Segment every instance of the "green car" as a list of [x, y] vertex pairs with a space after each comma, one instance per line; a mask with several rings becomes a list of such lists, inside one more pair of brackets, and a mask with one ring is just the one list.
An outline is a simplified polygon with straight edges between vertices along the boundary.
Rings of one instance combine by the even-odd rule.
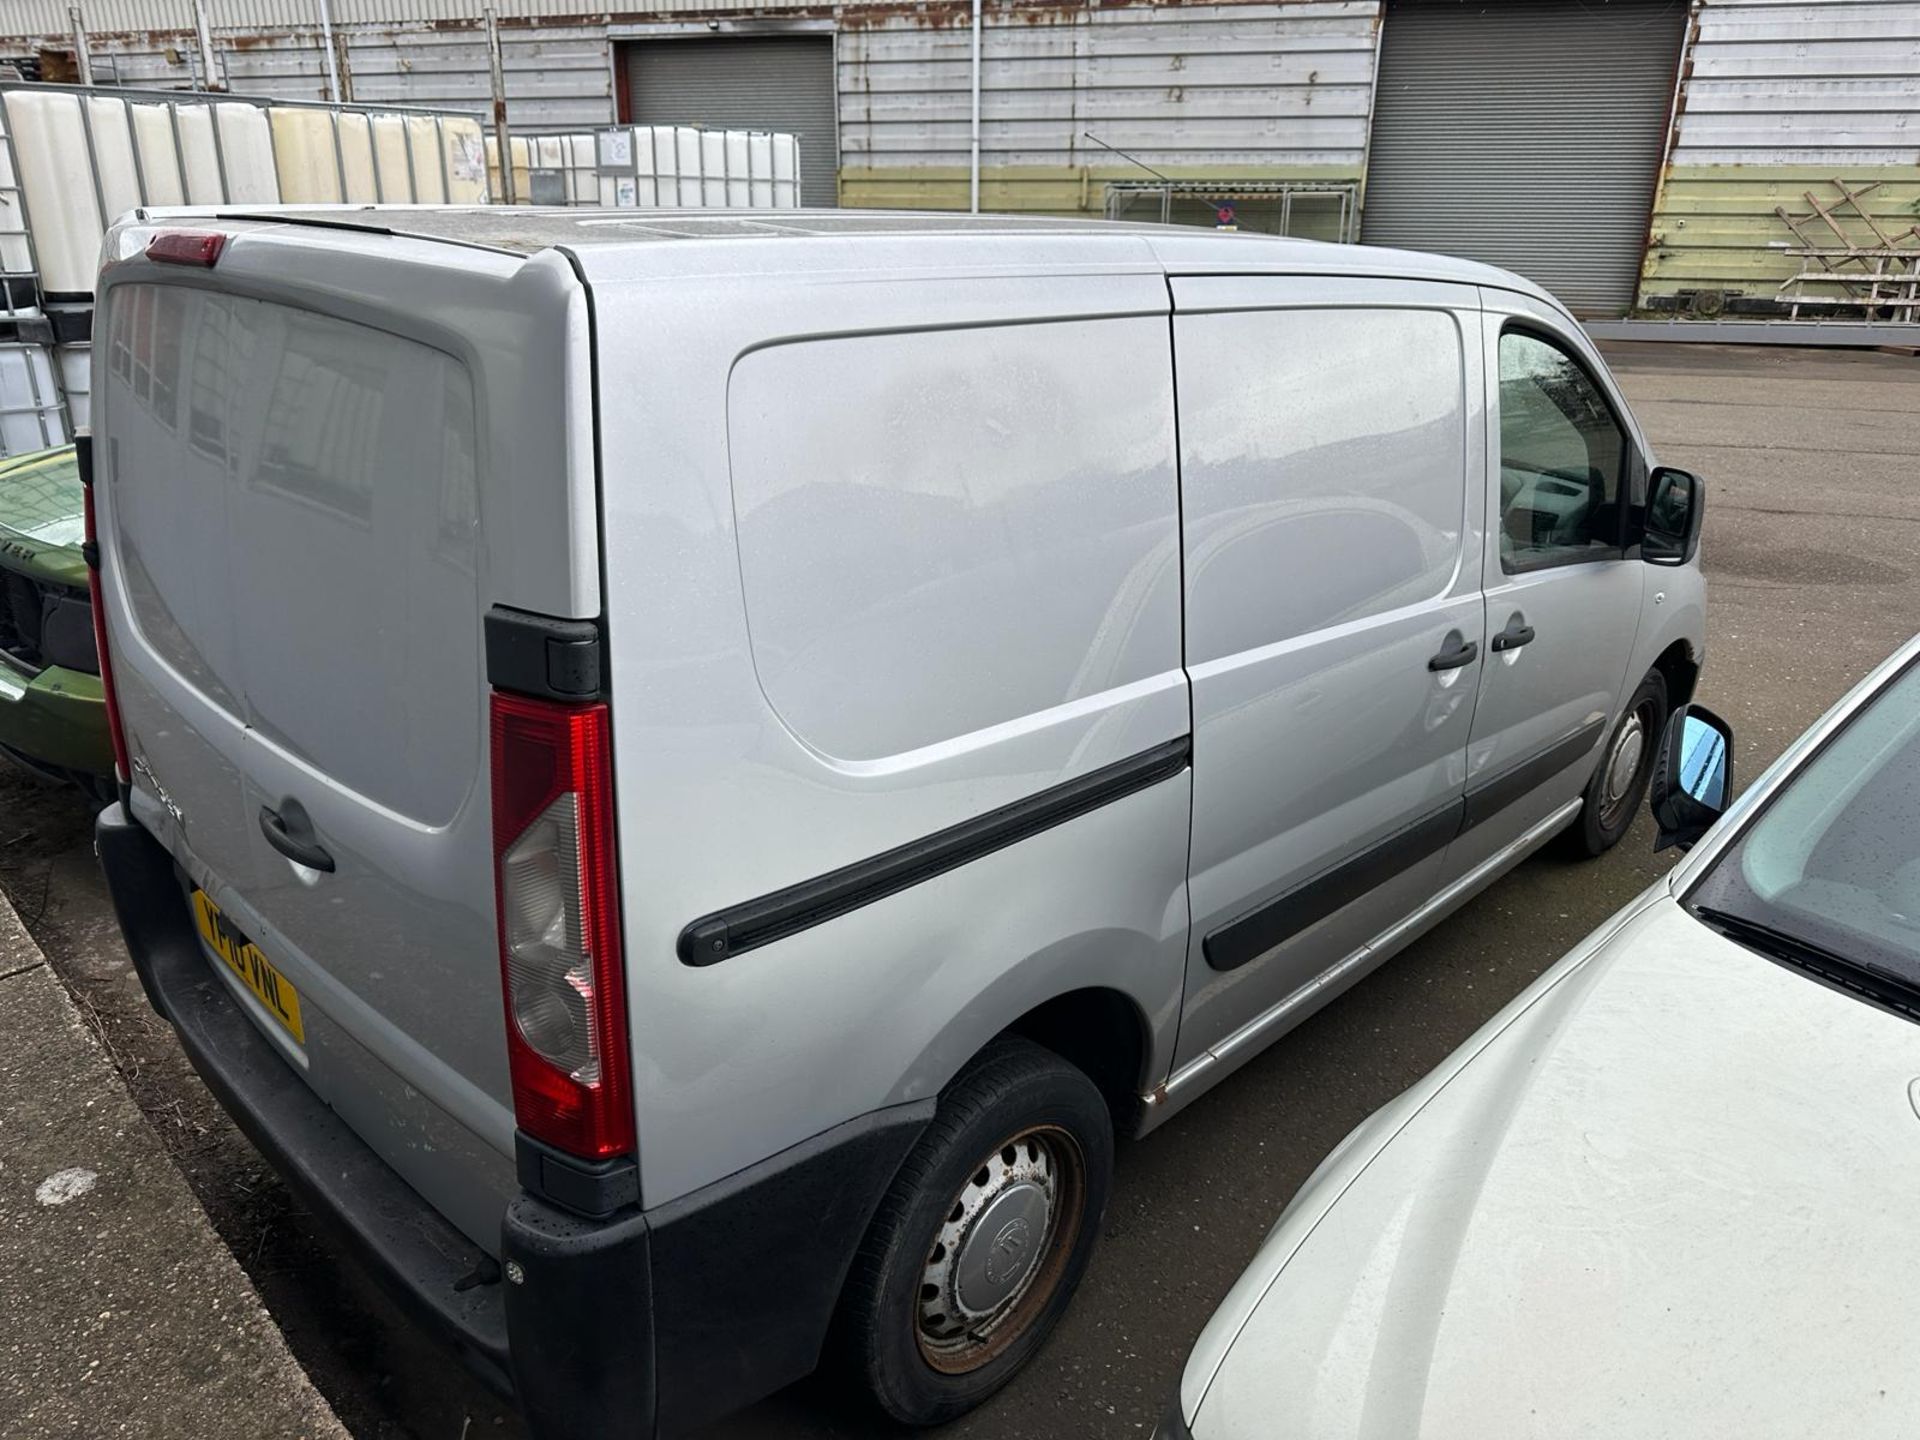
[[113, 759], [94, 638], [85, 558], [83, 492], [72, 445], [0, 461], [0, 752], [41, 777], [74, 782], [99, 795], [110, 792]]

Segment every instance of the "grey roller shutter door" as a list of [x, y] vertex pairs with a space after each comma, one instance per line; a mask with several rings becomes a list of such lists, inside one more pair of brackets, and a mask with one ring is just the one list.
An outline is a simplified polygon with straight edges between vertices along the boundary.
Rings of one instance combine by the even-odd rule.
[[1490, 262], [1521, 273], [1550, 289], [1578, 315], [1621, 315], [1633, 302], [1687, 16], [1686, 0], [1471, 0], [1399, 0], [1386, 10], [1361, 229], [1366, 243], [1436, 251]]
[[800, 141], [802, 204], [829, 207], [837, 203], [837, 140], [832, 38], [828, 36], [746, 36], [637, 42], [626, 48], [632, 123], [671, 124], [795, 133]]

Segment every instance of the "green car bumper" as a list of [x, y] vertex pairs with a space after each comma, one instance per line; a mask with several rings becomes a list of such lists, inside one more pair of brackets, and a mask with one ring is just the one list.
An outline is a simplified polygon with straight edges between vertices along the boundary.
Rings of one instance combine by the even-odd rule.
[[113, 755], [101, 682], [97, 676], [53, 666], [29, 676], [0, 658], [0, 747], [33, 769], [69, 779], [72, 775], [109, 776], [113, 771]]

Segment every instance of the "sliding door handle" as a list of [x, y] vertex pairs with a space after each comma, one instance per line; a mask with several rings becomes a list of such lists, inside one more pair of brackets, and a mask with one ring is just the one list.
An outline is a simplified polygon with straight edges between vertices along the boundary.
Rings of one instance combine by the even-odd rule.
[[1533, 626], [1510, 621], [1507, 627], [1492, 638], [1490, 645], [1492, 651], [1501, 652], [1522, 647], [1533, 641], [1536, 633]]

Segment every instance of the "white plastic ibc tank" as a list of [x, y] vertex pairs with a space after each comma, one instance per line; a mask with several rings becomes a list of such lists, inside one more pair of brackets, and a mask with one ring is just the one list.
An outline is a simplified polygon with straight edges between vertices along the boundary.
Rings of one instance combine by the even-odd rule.
[[[9, 147], [0, 143], [0, 231], [15, 232], [24, 229], [24, 219], [14, 192], [19, 183], [11, 164]], [[0, 272], [11, 274], [26, 274], [32, 270], [31, 252], [27, 236], [14, 233], [0, 233]], [[0, 136], [7, 134], [4, 112], [0, 110]]]
[[393, 114], [376, 114], [369, 120], [375, 170], [381, 193], [387, 202], [411, 202], [418, 199], [409, 166], [405, 116]]
[[57, 293], [85, 294], [93, 289], [101, 231], [78, 95], [59, 93], [37, 94], [15, 89], [5, 94], [5, 114], [20, 172], [20, 182], [33, 223], [34, 241], [43, 289]]
[[748, 204], [761, 209], [775, 205], [772, 152], [775, 136], [763, 133], [754, 133], [746, 136], [747, 172], [749, 179]]
[[206, 205], [223, 203], [226, 198], [220, 176], [220, 158], [215, 148], [214, 109], [209, 104], [198, 103], [181, 106], [177, 112], [184, 177], [188, 203]]
[[359, 112], [338, 111], [333, 115], [337, 131], [339, 173], [344, 177], [345, 200], [356, 203], [375, 203], [384, 198], [402, 200], [404, 196], [383, 197], [378, 188], [371, 127], [367, 116]]
[[450, 171], [442, 169], [446, 158], [440, 140], [440, 128], [434, 119], [422, 116], [409, 116], [405, 121], [413, 163], [413, 171], [417, 202], [423, 203], [444, 203], [447, 199], [447, 179]]
[[570, 204], [596, 204], [599, 189], [596, 165], [595, 141], [592, 134], [576, 134], [565, 137], [569, 168], [568, 191]]
[[799, 147], [797, 137], [791, 134], [778, 134], [773, 137], [774, 206], [793, 209], [800, 205], [799, 177]]
[[[530, 205], [530, 170], [534, 158], [527, 137], [510, 137], [514, 204]], [[491, 192], [504, 197], [497, 141], [492, 135], [485, 139], [485, 155]]]
[[180, 156], [168, 107], [164, 105], [135, 103], [131, 108], [134, 137], [140, 162], [147, 204], [154, 206], [173, 206], [186, 203]]
[[0, 455], [14, 456], [62, 444], [70, 437], [59, 401], [51, 350], [44, 346], [11, 344], [0, 346]]
[[267, 110], [282, 200], [289, 203], [336, 203], [342, 199], [340, 158], [336, 153], [332, 110], [274, 106]]
[[67, 419], [73, 428], [90, 425], [91, 365], [91, 344], [84, 342], [59, 345], [54, 351], [55, 365], [65, 394]]
[[473, 118], [447, 117], [440, 122], [447, 183], [447, 198], [452, 204], [486, 203], [489, 194], [486, 155], [479, 121]]
[[236, 102], [221, 102], [214, 106], [220, 157], [224, 165], [226, 191], [223, 202], [274, 203], [284, 198], [278, 174], [276, 146], [269, 116], [261, 107]]
[[675, 127], [673, 148], [678, 179], [677, 202], [681, 206], [698, 208], [705, 205], [700, 131], [690, 127]]

